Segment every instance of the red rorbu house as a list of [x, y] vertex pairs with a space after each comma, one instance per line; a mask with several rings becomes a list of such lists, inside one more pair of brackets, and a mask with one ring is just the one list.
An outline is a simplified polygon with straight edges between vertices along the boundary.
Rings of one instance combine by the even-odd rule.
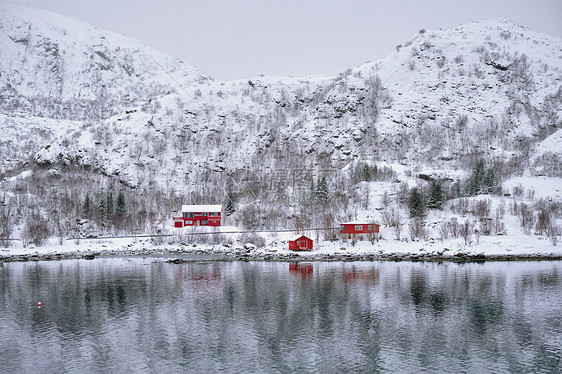
[[182, 217], [173, 217], [174, 227], [179, 228], [190, 226], [221, 226], [221, 217], [222, 205], [182, 205]]
[[303, 235], [299, 235], [289, 240], [289, 250], [304, 251], [312, 251], [313, 247], [313, 241], [305, 236]]
[[349, 222], [340, 224], [340, 238], [344, 240], [351, 239], [359, 240], [368, 239], [373, 236], [378, 237], [380, 225], [374, 223], [370, 223], [359, 221], [353, 221]]

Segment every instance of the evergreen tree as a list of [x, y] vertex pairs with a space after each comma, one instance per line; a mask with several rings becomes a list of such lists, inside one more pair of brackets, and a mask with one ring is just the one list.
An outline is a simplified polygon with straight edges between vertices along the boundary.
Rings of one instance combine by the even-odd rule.
[[115, 214], [120, 218], [124, 217], [126, 213], [126, 206], [124, 193], [121, 190], [118, 195], [116, 203]]
[[372, 177], [371, 173], [371, 169], [368, 164], [365, 163], [363, 167], [362, 174], [363, 181], [371, 181]]
[[317, 201], [321, 202], [322, 203], [326, 202], [328, 198], [328, 188], [327, 184], [326, 179], [325, 177], [320, 178], [317, 183], [315, 198], [316, 197]]
[[106, 202], [106, 214], [109, 218], [110, 217], [114, 214], [114, 203], [112, 191], [107, 193]]
[[409, 204], [408, 204], [410, 212], [410, 217], [422, 217], [424, 213], [424, 206], [422, 197], [417, 188], [413, 188], [411, 191], [409, 200]]
[[105, 218], [107, 215], [107, 199], [108, 198], [104, 197], [100, 200], [99, 208], [98, 206], [98, 211], [101, 217]]
[[488, 169], [484, 178], [482, 187], [485, 193], [490, 193], [494, 192], [495, 184], [495, 177], [494, 172], [492, 168], [491, 168], [489, 169]]
[[226, 201], [225, 204], [225, 215], [228, 216], [232, 215], [235, 211], [234, 200], [233, 194], [230, 190], [227, 195]]
[[87, 193], [84, 201], [83, 208], [82, 212], [83, 218], [89, 219], [91, 216], [91, 203], [89, 195]]
[[441, 210], [443, 202], [443, 189], [440, 181], [432, 180], [431, 182], [428, 199], [427, 206], [430, 209], [437, 209]]
[[475, 196], [481, 193], [481, 187], [484, 180], [485, 172], [485, 166], [484, 161], [481, 159], [477, 161], [477, 162], [474, 168], [471, 176], [467, 183], [466, 192], [466, 196]]
[[474, 168], [473, 172], [471, 176], [467, 182], [466, 189], [466, 196], [475, 196], [479, 194], [486, 193], [490, 193], [494, 191], [495, 185], [495, 177], [494, 172], [491, 168], [486, 171], [484, 162], [481, 158], [476, 164]]

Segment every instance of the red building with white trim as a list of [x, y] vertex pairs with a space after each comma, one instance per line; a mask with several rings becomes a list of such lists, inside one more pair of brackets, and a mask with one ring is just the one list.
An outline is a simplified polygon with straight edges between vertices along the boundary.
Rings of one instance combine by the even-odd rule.
[[374, 223], [370, 223], [362, 221], [353, 221], [340, 224], [340, 238], [344, 240], [350, 239], [360, 240], [367, 239], [373, 235], [378, 236], [379, 232], [380, 225]]
[[182, 205], [182, 216], [178, 217], [173, 217], [174, 227], [179, 228], [190, 226], [221, 226], [221, 221], [222, 205]]
[[313, 247], [313, 241], [305, 236], [303, 235], [299, 235], [289, 240], [289, 250], [304, 251], [312, 251]]

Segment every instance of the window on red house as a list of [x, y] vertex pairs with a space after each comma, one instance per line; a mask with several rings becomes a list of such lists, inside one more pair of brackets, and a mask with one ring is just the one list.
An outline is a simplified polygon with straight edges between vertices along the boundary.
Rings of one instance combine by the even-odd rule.
[[356, 225], [355, 228], [356, 231], [360, 231], [364, 229], [363, 228], [362, 225]]

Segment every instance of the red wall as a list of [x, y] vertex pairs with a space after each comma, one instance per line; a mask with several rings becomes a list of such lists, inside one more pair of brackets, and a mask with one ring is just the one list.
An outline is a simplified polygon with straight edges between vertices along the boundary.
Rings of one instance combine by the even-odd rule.
[[[303, 236], [293, 241], [289, 241], [289, 249], [292, 250], [312, 250], [313, 248], [313, 241], [307, 237]], [[306, 247], [304, 248], [298, 246], [297, 242], [299, 242], [303, 240], [307, 241], [306, 242]]]
[[[218, 212], [218, 216], [203, 216], [201, 212], [195, 212], [193, 217], [173, 217], [173, 221], [183, 220], [185, 226], [197, 226], [196, 221], [199, 221], [199, 226], [221, 226], [221, 214], [222, 213]], [[207, 224], [200, 223], [203, 221], [207, 221]], [[174, 227], [178, 227], [176, 223]], [[188, 223], [189, 220], [192, 223]]]
[[[342, 224], [340, 225], [345, 227], [342, 229], [344, 230], [340, 229], [340, 234], [362, 234], [375, 233], [379, 233], [379, 229], [380, 225], [371, 223], [365, 223], [361, 224]], [[361, 230], [356, 230], [355, 227], [357, 226], [359, 225], [363, 226]], [[368, 225], [372, 225], [372, 230], [368, 230]]]

